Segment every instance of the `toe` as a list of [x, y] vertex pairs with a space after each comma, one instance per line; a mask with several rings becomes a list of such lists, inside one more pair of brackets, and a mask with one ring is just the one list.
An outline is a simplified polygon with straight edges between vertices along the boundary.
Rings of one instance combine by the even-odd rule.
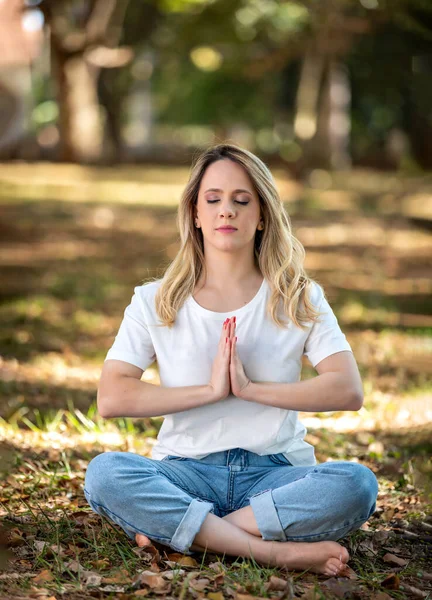
[[341, 562], [344, 564], [345, 564], [350, 560], [350, 556], [347, 549], [345, 547], [341, 547], [340, 557], [339, 557]]

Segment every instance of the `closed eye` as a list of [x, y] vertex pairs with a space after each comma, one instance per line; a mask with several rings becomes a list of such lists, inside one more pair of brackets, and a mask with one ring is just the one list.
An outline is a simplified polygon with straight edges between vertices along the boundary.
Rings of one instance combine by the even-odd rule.
[[[246, 205], [250, 202], [248, 201], [244, 202], [238, 201], [234, 201], [242, 205]], [[209, 200], [206, 202], [211, 203], [215, 203], [219, 201], [219, 199], [215, 199], [217, 200]]]

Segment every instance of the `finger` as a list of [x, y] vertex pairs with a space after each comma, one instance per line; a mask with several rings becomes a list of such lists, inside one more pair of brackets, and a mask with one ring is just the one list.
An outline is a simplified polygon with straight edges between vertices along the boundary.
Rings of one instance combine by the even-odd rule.
[[235, 337], [230, 341], [231, 351], [231, 362], [234, 363], [237, 357], [236, 343], [236, 339]]
[[235, 318], [234, 316], [231, 320], [230, 318], [230, 337], [231, 341], [234, 335], [236, 325]]

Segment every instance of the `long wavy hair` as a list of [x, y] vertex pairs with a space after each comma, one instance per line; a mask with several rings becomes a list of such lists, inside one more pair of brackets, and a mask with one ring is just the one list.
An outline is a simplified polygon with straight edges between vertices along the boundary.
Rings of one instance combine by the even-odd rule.
[[320, 313], [315, 310], [310, 298], [312, 280], [308, 277], [304, 268], [305, 250], [300, 241], [293, 235], [290, 220], [280, 199], [272, 174], [268, 168], [259, 158], [249, 151], [231, 143], [219, 143], [203, 151], [193, 162], [188, 181], [181, 197], [177, 215], [177, 226], [180, 233], [181, 244], [178, 253], [166, 269], [162, 278], [155, 278], [151, 281], [162, 281], [155, 295], [155, 307], [162, 326], [173, 327], [177, 312], [194, 290], [201, 274], [206, 275], [203, 235], [201, 228], [194, 227], [194, 207], [197, 203], [200, 184], [207, 167], [214, 162], [223, 159], [229, 159], [241, 165], [247, 173], [258, 195], [264, 229], [256, 231], [254, 247], [254, 262], [271, 287], [271, 294], [266, 308], [267, 313], [277, 326], [281, 328], [287, 327], [288, 323], [281, 320], [278, 311], [281, 301], [283, 306], [283, 313], [289, 317], [296, 326], [304, 330], [305, 326], [299, 322], [316, 321]]

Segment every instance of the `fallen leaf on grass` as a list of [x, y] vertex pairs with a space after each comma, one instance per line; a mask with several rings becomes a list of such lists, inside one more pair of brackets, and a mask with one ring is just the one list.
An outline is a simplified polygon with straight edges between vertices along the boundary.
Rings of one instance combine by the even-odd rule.
[[[222, 592], [218, 591], [219, 592], [211, 592], [207, 594], [207, 598], [209, 598], [209, 600], [224, 600], [224, 596], [223, 596]], [[236, 598], [240, 597], [239, 596], [237, 593]], [[238, 599], [241, 600], [243, 599]]]
[[57, 556], [61, 557], [66, 556], [66, 552], [64, 548], [59, 544], [49, 544], [48, 542], [40, 540], [34, 540], [33, 544], [37, 552], [40, 554], [45, 551], [46, 555], [52, 557]]
[[70, 560], [72, 561], [65, 562], [64, 565], [64, 569], [76, 573], [83, 571], [84, 569], [80, 564], [79, 562], [75, 560]]
[[[192, 557], [188, 555], [184, 555], [179, 553], [170, 553], [168, 556], [168, 560], [164, 562], [178, 564], [185, 566], [198, 567], [199, 565], [197, 561]], [[173, 564], [169, 564], [170, 567]]]
[[358, 583], [351, 580], [340, 580], [334, 577], [332, 577], [321, 584], [326, 587], [334, 594], [338, 597], [343, 598], [347, 594], [351, 594], [358, 587]]
[[54, 580], [54, 577], [51, 571], [50, 571], [46, 569], [42, 571], [33, 579], [34, 584], [35, 583], [44, 583], [49, 582]]
[[388, 563], [395, 564], [399, 566], [403, 566], [407, 565], [409, 561], [401, 558], [395, 555], [390, 553], [386, 553], [383, 557], [383, 561]]
[[370, 557], [375, 557], [377, 553], [377, 547], [372, 538], [368, 538], [363, 540], [359, 543], [359, 550], [365, 554]]
[[292, 580], [288, 579], [288, 580], [283, 579], [279, 577], [272, 575], [269, 580], [269, 581], [264, 584], [264, 588], [268, 591], [273, 591], [271, 590], [279, 591], [284, 591], [291, 581], [292, 584]]
[[163, 577], [169, 580], [174, 579], [172, 578], [177, 577], [185, 574], [187, 572], [186, 571], [182, 569], [178, 569], [176, 570], [175, 569], [171, 570], [163, 571], [161, 574]]
[[394, 573], [393, 573], [389, 575], [380, 583], [381, 587], [392, 590], [398, 590], [400, 585], [400, 579], [398, 575]]
[[195, 578], [197, 579], [192, 579], [189, 584], [192, 589], [196, 591], [202, 591], [207, 587], [209, 586], [210, 582], [210, 580], [206, 578]]
[[151, 591], [169, 593], [171, 589], [171, 584], [167, 581], [160, 575], [150, 571], [145, 571], [139, 575], [137, 579], [134, 583], [140, 582], [138, 584], [147, 586], [153, 590]]
[[54, 599], [55, 600], [55, 597], [51, 595], [53, 594], [48, 589], [42, 588], [31, 587], [29, 591], [30, 593], [30, 598], [36, 598], [39, 600], [50, 600]]
[[84, 583], [89, 586], [98, 586], [100, 585], [102, 580], [102, 576], [97, 573], [90, 571], [84, 571], [81, 573], [81, 577]]
[[[249, 594], [236, 594], [234, 597], [235, 600], [268, 600], [268, 598], [263, 598], [260, 596], [252, 596]], [[219, 598], [215, 598], [212, 600], [219, 600]], [[223, 596], [222, 596], [220, 600], [223, 600]], [[209, 596], [210, 598], [210, 594], [206, 594]], [[214, 593], [213, 596], [215, 595]]]
[[300, 600], [321, 600], [322, 598], [322, 593], [319, 589], [318, 591], [314, 588], [309, 588], [308, 590], [304, 592], [300, 598]]
[[391, 531], [383, 530], [378, 530], [374, 532], [373, 537], [373, 541], [378, 543], [382, 543], [382, 542], [387, 540], [389, 537], [393, 537], [393, 535]]
[[122, 584], [129, 583], [131, 579], [129, 573], [126, 569], [122, 568], [123, 569], [119, 569], [112, 574], [103, 578], [101, 583], [108, 584]]
[[419, 589], [415, 587], [404, 583], [404, 584], [400, 586], [400, 590], [406, 591], [418, 598], [425, 598], [429, 597], [429, 593]]
[[97, 560], [96, 560], [92, 563], [95, 568], [99, 570], [102, 570], [108, 568], [110, 565], [108, 559], [99, 559]]
[[393, 600], [392, 597], [385, 592], [379, 592], [370, 597], [370, 600]]
[[209, 568], [218, 573], [225, 573], [227, 568], [224, 564], [219, 561], [217, 561], [209, 564]]

